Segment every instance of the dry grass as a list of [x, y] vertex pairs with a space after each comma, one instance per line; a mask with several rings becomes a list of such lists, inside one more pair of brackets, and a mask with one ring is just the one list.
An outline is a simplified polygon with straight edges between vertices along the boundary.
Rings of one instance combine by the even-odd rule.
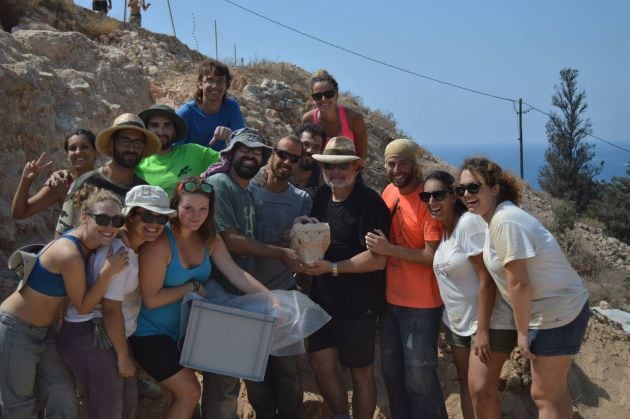
[[121, 23], [117, 20], [105, 17], [99, 14], [88, 14], [83, 24], [83, 31], [87, 36], [94, 37], [111, 33], [115, 31], [119, 28]]

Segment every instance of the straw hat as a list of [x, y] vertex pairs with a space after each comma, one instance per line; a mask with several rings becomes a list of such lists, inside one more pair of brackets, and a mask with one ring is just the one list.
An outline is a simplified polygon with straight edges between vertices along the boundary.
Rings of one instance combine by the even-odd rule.
[[335, 164], [348, 162], [358, 160], [360, 160], [360, 157], [356, 156], [356, 150], [353, 142], [350, 138], [342, 136], [337, 137], [333, 137], [328, 140], [322, 154], [313, 154], [313, 159], [323, 163], [328, 163]]
[[134, 130], [144, 134], [146, 142], [144, 149], [143, 158], [149, 157], [161, 149], [161, 142], [155, 134], [145, 128], [145, 125], [141, 118], [135, 114], [129, 113], [123, 113], [114, 120], [112, 127], [103, 130], [97, 135], [95, 144], [98, 151], [103, 155], [111, 157], [113, 153], [112, 148], [113, 143], [112, 136], [116, 131], [127, 129]]

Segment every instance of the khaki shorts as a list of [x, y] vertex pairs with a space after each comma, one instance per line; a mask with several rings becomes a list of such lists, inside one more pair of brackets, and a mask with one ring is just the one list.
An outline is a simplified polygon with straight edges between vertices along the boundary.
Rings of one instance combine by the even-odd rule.
[[[510, 354], [512, 350], [516, 345], [517, 339], [517, 334], [515, 330], [490, 329], [490, 345], [493, 352], [508, 354]], [[455, 333], [445, 326], [444, 328], [445, 334], [445, 339], [448, 344], [452, 346], [461, 347], [469, 349], [474, 345], [474, 335], [470, 336], [463, 336]]]

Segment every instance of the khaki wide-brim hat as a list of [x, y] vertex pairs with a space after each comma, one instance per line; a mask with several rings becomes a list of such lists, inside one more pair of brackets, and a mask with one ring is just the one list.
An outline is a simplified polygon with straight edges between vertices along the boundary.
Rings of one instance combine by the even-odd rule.
[[96, 138], [96, 149], [104, 156], [112, 157], [113, 153], [112, 147], [113, 145], [112, 136], [116, 131], [128, 129], [137, 131], [143, 133], [146, 141], [146, 143], [143, 154], [143, 158], [149, 157], [161, 149], [161, 142], [157, 136], [152, 132], [146, 129], [145, 125], [141, 118], [137, 115], [132, 113], [123, 113], [114, 120], [112, 127], [100, 131]]
[[328, 140], [322, 154], [313, 154], [312, 158], [322, 163], [338, 164], [362, 159], [356, 155], [356, 150], [353, 142], [350, 138], [342, 136], [338, 137], [333, 137]]

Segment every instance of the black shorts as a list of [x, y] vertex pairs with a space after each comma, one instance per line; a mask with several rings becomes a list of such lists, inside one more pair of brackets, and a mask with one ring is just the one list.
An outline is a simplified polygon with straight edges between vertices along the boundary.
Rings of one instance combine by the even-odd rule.
[[131, 336], [129, 339], [134, 357], [143, 369], [158, 382], [166, 380], [179, 372], [183, 367], [179, 364], [181, 353], [177, 346], [177, 342], [166, 335], [153, 335], [149, 336]]
[[351, 368], [360, 368], [370, 366], [374, 361], [375, 337], [377, 321], [377, 317], [359, 318], [337, 318], [333, 317], [328, 323], [308, 338], [308, 352], [310, 353], [329, 348], [336, 347], [337, 349], [340, 362], [344, 367]]
[[108, 13], [108, 5], [107, 1], [103, 0], [93, 0], [92, 5], [92, 10], [98, 12]]

